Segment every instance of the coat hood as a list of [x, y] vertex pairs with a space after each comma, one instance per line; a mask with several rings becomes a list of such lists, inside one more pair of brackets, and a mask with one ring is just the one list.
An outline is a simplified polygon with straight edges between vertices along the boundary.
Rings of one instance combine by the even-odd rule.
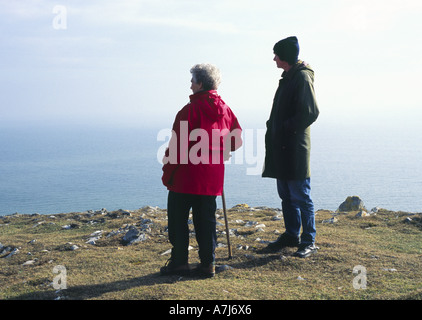
[[208, 118], [213, 121], [216, 121], [223, 118], [227, 111], [228, 107], [218, 94], [216, 90], [211, 90], [207, 91], [202, 91], [197, 93], [190, 96], [191, 103], [196, 104], [201, 108], [201, 112]]
[[290, 78], [294, 76], [297, 72], [303, 71], [307, 72], [310, 77], [311, 77], [312, 81], [314, 80], [314, 72], [310, 65], [304, 61], [299, 60], [295, 65], [293, 65], [291, 69], [287, 72], [283, 72], [282, 77], [285, 78]]

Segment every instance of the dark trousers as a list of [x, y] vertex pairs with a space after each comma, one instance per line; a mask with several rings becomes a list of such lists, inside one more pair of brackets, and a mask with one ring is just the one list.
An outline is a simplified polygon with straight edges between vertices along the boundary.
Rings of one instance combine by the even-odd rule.
[[215, 212], [217, 207], [216, 202], [216, 196], [195, 195], [191, 194], [178, 193], [170, 191], [168, 195], [168, 202], [167, 206], [168, 212], [168, 229], [170, 242], [173, 246], [171, 256], [172, 261], [177, 265], [188, 263], [189, 232], [188, 221], [190, 209], [192, 209], [193, 221], [197, 241], [199, 248], [199, 257], [202, 264], [207, 265], [215, 261], [215, 250], [217, 241]]

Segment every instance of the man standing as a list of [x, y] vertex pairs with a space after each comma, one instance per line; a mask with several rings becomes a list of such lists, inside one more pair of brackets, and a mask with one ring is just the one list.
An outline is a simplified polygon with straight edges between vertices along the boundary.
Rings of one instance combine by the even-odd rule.
[[[275, 55], [274, 60], [279, 68], [284, 70], [275, 95], [265, 137], [266, 151], [265, 164], [262, 176], [277, 179], [277, 189], [282, 202], [282, 209], [286, 231], [276, 241], [261, 249], [259, 253], [270, 253], [279, 251], [285, 247], [299, 247], [294, 256], [307, 257], [315, 252], [318, 248], [314, 245], [316, 233], [314, 207], [310, 194], [310, 125], [317, 119], [319, 112], [315, 97], [313, 85], [314, 79], [314, 72], [305, 62], [298, 60], [299, 46], [297, 38], [293, 36], [282, 40], [276, 43], [273, 49]], [[302, 235], [299, 234], [302, 226]]]

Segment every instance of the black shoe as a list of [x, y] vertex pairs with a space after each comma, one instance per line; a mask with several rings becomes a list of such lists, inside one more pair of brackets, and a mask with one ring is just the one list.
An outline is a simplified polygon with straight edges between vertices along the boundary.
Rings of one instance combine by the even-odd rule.
[[298, 247], [299, 245], [299, 239], [291, 236], [286, 233], [282, 233], [276, 241], [270, 243], [264, 248], [257, 251], [258, 254], [272, 253], [276, 253], [286, 247]]
[[160, 275], [164, 276], [173, 275], [187, 276], [191, 273], [190, 272], [189, 264], [187, 263], [176, 265], [170, 258], [166, 263], [160, 270]]
[[294, 255], [294, 256], [302, 258], [304, 258], [308, 257], [313, 254], [316, 253], [319, 248], [320, 247], [317, 247], [313, 244], [309, 245], [300, 245], [298, 249]]

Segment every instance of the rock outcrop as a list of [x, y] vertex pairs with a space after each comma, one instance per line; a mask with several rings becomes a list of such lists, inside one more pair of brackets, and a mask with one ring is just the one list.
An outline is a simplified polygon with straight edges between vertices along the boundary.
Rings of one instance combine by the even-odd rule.
[[367, 209], [366, 209], [363, 201], [357, 196], [350, 196], [342, 203], [341, 203], [337, 210], [337, 212], [343, 212], [358, 211], [362, 210], [367, 211]]

